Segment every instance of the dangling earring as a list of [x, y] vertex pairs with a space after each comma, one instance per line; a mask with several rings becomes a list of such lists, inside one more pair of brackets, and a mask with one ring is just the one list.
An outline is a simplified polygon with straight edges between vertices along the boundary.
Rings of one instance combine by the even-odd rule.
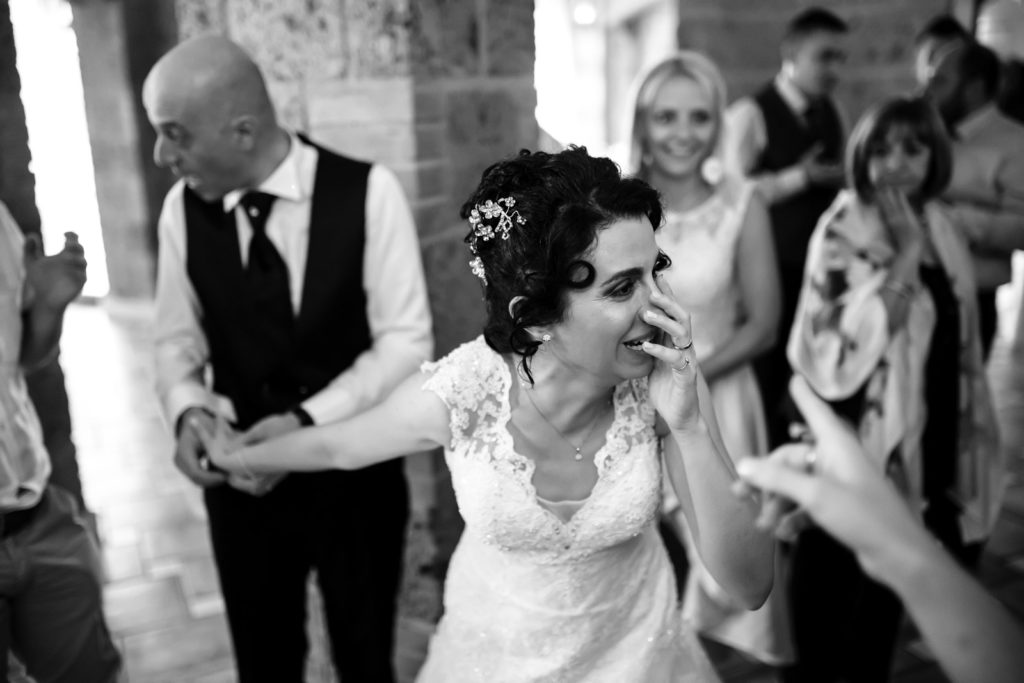
[[550, 333], [544, 333], [541, 337], [542, 344], [551, 341], [552, 337]]
[[724, 168], [722, 162], [715, 156], [708, 156], [702, 163], [700, 169], [701, 175], [705, 181], [711, 185], [716, 185], [721, 181], [724, 175]]

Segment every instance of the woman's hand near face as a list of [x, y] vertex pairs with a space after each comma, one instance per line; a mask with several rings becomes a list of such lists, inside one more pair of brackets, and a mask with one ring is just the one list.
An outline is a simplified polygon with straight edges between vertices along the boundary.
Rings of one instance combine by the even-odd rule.
[[659, 275], [656, 280], [662, 291], [654, 290], [651, 296], [651, 305], [643, 314], [644, 320], [664, 332], [663, 344], [644, 342], [643, 350], [657, 360], [649, 379], [649, 390], [652, 403], [670, 429], [677, 430], [691, 429], [699, 424], [701, 417], [696, 385], [697, 373], [697, 360], [693, 347], [689, 316], [676, 301], [667, 282]]
[[887, 227], [895, 245], [900, 253], [910, 248], [923, 246], [926, 237], [925, 229], [906, 196], [901, 190], [890, 188], [879, 188], [876, 194], [876, 201], [883, 221]]

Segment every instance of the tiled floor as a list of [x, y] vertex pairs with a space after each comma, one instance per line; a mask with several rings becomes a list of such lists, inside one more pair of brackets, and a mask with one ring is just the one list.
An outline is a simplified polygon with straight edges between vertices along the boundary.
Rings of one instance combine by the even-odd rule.
[[[107, 571], [106, 607], [109, 621], [126, 659], [126, 680], [132, 683], [226, 683], [233, 680], [230, 647], [199, 494], [171, 465], [171, 443], [153, 393], [147, 312], [116, 310], [94, 305], [75, 305], [68, 313], [63, 343], [63, 363], [68, 383], [77, 443], [87, 499], [98, 516]], [[1024, 491], [1021, 448], [1024, 441], [1024, 355], [1015, 368], [1004, 336], [994, 355], [992, 373], [1017, 474], [1006, 509], [985, 557], [983, 576], [987, 584], [1012, 609], [1024, 616]], [[403, 680], [412, 680], [423, 656], [430, 622], [404, 615], [400, 621], [397, 667]], [[914, 653], [912, 626], [908, 626], [897, 664], [896, 682], [913, 683], [945, 680], [932, 663]], [[771, 681], [772, 673], [717, 648], [712, 653], [725, 681]], [[411, 571], [401, 610], [406, 615], [428, 613], [437, 600], [437, 588]], [[423, 460], [409, 459], [415, 518], [420, 519], [430, 500]], [[310, 661], [308, 681], [333, 681], [322, 647], [316, 647]], [[429, 550], [425, 534], [413, 534], [409, 563], [414, 566]], [[314, 642], [322, 626], [313, 624]]]

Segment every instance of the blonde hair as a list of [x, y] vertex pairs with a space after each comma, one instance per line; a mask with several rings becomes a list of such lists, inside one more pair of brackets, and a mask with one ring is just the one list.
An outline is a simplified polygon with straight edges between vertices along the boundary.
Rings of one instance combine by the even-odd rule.
[[674, 77], [683, 77], [693, 80], [709, 96], [715, 127], [712, 149], [717, 150], [721, 142], [726, 101], [726, 88], [719, 69], [709, 58], [695, 51], [683, 50], [655, 64], [640, 75], [635, 82], [633, 104], [629, 126], [629, 146], [627, 162], [627, 172], [647, 181], [649, 173], [648, 165], [644, 158], [646, 150], [645, 137], [645, 118], [654, 100], [664, 83]]

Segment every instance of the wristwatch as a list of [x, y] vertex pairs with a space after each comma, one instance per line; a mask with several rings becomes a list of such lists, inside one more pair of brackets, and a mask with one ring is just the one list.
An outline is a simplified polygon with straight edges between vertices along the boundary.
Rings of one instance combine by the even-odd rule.
[[290, 413], [296, 416], [301, 427], [313, 426], [315, 423], [310, 414], [300, 405], [293, 407], [290, 411]]

